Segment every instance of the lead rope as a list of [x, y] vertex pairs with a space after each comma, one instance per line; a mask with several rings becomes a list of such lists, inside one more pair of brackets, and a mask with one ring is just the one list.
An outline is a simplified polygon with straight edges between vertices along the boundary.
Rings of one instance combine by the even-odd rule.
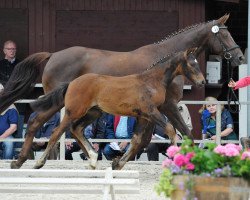
[[[228, 87], [227, 100], [228, 106], [228, 110], [232, 113], [239, 113], [241, 109], [241, 105], [233, 89], [234, 88]], [[231, 67], [230, 59], [228, 59], [225, 55], [225, 58], [227, 61], [228, 80], [228, 83], [233, 76], [233, 69]], [[231, 102], [233, 102], [233, 106], [235, 106], [235, 108], [232, 108]], [[231, 72], [230, 74], [230, 70], [231, 68]]]

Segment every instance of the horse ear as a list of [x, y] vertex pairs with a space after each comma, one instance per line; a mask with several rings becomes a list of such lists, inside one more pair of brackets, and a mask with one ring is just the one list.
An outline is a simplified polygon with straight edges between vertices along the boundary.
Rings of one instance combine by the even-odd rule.
[[186, 52], [187, 57], [189, 54], [195, 54], [195, 52], [196, 52], [198, 48], [196, 47], [192, 47], [194, 48], [189, 48]]
[[230, 15], [231, 14], [225, 14], [225, 15], [218, 19], [218, 23], [221, 24], [225, 24], [228, 19]]

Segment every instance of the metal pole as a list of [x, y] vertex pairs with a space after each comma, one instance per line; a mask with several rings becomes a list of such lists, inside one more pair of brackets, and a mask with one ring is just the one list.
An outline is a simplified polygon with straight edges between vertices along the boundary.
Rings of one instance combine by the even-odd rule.
[[[250, 4], [248, 0], [248, 35], [247, 39], [248, 37], [247, 41], [248, 39], [247, 46], [247, 55], [244, 56], [247, 56], [247, 65], [248, 65], [250, 58], [250, 49], [249, 51], [250, 43], [250, 38], [249, 40], [250, 32]], [[248, 105], [247, 112], [248, 131], [246, 132], [248, 132], [248, 136], [250, 136], [250, 108]], [[250, 99], [250, 87], [248, 87], [247, 89], [248, 91], [248, 93], [247, 98], [249, 102]], [[250, 74], [250, 69], [248, 66], [248, 74]]]
[[[65, 133], [61, 136], [60, 141], [60, 160], [65, 160]], [[60, 116], [60, 117], [61, 122], [63, 118], [65, 113], [65, 107], [61, 109]]]
[[217, 145], [221, 144], [221, 104], [217, 104], [216, 119], [216, 144], [219, 144]]

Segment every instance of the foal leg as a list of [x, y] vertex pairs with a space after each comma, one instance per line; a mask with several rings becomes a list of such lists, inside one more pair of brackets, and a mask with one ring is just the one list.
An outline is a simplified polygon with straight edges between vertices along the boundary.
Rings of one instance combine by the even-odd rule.
[[87, 114], [83, 117], [75, 122], [71, 127], [71, 131], [73, 136], [78, 143], [81, 148], [86, 156], [88, 157], [90, 161], [90, 165], [92, 168], [96, 168], [98, 154], [93, 148], [89, 141], [86, 138], [83, 133], [83, 128], [84, 130], [86, 126], [92, 123], [98, 118], [100, 117], [102, 113], [100, 110], [93, 108], [90, 110], [89, 110]]
[[57, 107], [53, 107], [50, 109], [44, 112], [39, 112], [35, 118], [29, 122], [28, 128], [26, 132], [26, 135], [25, 140], [23, 144], [22, 149], [18, 157], [17, 161], [12, 161], [11, 164], [11, 168], [13, 169], [17, 169], [21, 167], [22, 165], [27, 159], [28, 154], [31, 148], [32, 144], [35, 134], [40, 127], [47, 121], [59, 110], [64, 106], [59, 106]]
[[125, 154], [119, 159], [117, 158], [113, 160], [112, 167], [113, 170], [120, 170], [126, 163], [128, 161], [135, 157], [138, 152], [143, 148], [147, 146], [151, 140], [153, 131], [154, 125], [153, 123], [147, 120], [142, 118], [138, 118], [135, 129], [134, 134], [131, 141], [129, 148]]
[[162, 115], [158, 110], [159, 109], [154, 109], [149, 116], [150, 119], [156, 124], [157, 124], [165, 129], [165, 135], [166, 133], [169, 137], [171, 141], [171, 143], [175, 145], [176, 143], [176, 133], [174, 127], [168, 122], [167, 121], [165, 117], [165, 116]]
[[159, 110], [166, 115], [174, 126], [176, 128], [181, 132], [179, 133], [185, 134], [192, 140], [194, 140], [193, 135], [192, 136], [191, 132], [185, 123], [180, 113], [179, 112], [178, 107], [176, 103], [172, 101], [166, 101], [165, 103], [160, 106]]
[[69, 126], [71, 122], [67, 115], [65, 115], [62, 121], [59, 126], [54, 129], [47, 146], [43, 154], [39, 160], [38, 159], [34, 167], [34, 169], [38, 169], [42, 167], [43, 167], [46, 162], [47, 158], [48, 157], [50, 152], [56, 143], [65, 131]]

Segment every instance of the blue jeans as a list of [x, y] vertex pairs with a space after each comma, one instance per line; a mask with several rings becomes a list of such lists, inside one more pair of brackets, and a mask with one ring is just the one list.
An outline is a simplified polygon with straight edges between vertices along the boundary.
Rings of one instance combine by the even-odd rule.
[[110, 145], [108, 142], [104, 148], [103, 153], [107, 160], [111, 160], [116, 157], [119, 156], [123, 155], [127, 150], [129, 147], [129, 145], [127, 145], [125, 149], [124, 148], [123, 152], [118, 151], [114, 150], [108, 145]]
[[[2, 159], [13, 159], [14, 149], [14, 142], [8, 141], [4, 141], [0, 143], [0, 146], [2, 150]], [[12, 134], [11, 136], [7, 137], [9, 139], [13, 139], [13, 138]]]

